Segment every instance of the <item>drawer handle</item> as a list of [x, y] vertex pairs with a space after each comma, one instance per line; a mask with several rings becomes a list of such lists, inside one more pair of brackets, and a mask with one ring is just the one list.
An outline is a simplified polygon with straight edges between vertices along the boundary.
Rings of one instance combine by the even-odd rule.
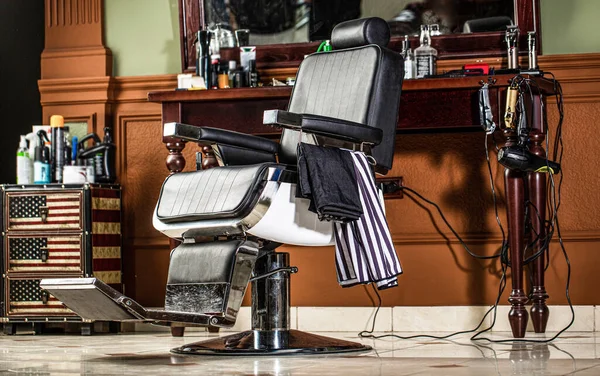
[[49, 299], [49, 293], [47, 291], [43, 290], [41, 292], [41, 297], [43, 304], [47, 304]]
[[40, 248], [41, 261], [44, 262], [46, 262], [47, 261], [49, 256], [49, 252], [48, 248]]
[[41, 218], [42, 223], [46, 223], [48, 218], [49, 208], [46, 206], [40, 206], [39, 209], [39, 215]]

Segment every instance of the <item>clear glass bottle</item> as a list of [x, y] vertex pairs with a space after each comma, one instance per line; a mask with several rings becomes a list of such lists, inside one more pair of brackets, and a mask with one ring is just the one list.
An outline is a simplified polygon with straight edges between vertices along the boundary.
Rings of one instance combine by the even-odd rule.
[[414, 52], [415, 57], [417, 78], [423, 78], [427, 75], [432, 75], [436, 74], [437, 58], [438, 53], [436, 49], [431, 46], [431, 39], [428, 25], [421, 25], [421, 34], [420, 38], [421, 44]]
[[412, 79], [416, 78], [416, 66], [413, 51], [412, 51], [409, 38], [405, 34], [402, 44], [402, 51], [401, 53], [404, 59], [404, 79]]

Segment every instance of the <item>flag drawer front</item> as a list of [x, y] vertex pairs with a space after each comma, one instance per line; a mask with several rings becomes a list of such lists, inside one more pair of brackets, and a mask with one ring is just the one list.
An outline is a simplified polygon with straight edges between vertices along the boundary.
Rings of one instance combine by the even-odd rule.
[[6, 220], [5, 227], [7, 231], [29, 231], [52, 230], [81, 231], [83, 227], [82, 208], [82, 191], [72, 191], [62, 190], [58, 192], [45, 192], [41, 191], [37, 192], [17, 193], [9, 192], [6, 196], [7, 201], [5, 207], [6, 212], [5, 215]]
[[53, 296], [41, 290], [39, 285], [41, 279], [27, 279], [7, 278], [6, 282], [6, 300], [7, 316], [75, 316], [75, 314]]
[[50, 272], [73, 273], [80, 275], [83, 273], [82, 246], [82, 239], [81, 235], [56, 235], [19, 236], [9, 235], [5, 238], [6, 243], [5, 247], [7, 254], [7, 271], [10, 273], [45, 273]]

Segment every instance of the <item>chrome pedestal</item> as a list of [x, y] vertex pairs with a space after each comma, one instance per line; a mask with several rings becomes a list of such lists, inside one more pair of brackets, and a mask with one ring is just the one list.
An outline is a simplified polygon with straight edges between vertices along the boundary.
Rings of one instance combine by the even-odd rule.
[[[358, 343], [327, 337], [290, 329], [290, 279], [289, 254], [272, 252], [259, 257], [256, 261], [255, 268], [255, 277], [252, 284], [252, 330], [186, 345], [170, 350], [174, 353], [189, 355], [267, 355], [318, 354], [341, 353], [363, 351], [370, 351], [371, 347]], [[273, 273], [276, 269], [281, 271]]]

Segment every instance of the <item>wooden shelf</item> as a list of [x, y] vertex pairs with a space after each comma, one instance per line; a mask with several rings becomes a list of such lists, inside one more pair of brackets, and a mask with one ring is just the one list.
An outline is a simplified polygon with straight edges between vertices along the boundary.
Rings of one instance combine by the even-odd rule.
[[[496, 83], [490, 87], [490, 102], [492, 106], [492, 112], [496, 122], [500, 121], [504, 98], [503, 92], [508, 86], [514, 74], [506, 75], [462, 77], [458, 78], [440, 78], [405, 80], [403, 84], [398, 125], [398, 132], [480, 130], [478, 108], [478, 93], [482, 81], [488, 82], [492, 77]], [[262, 135], [276, 135], [280, 132], [262, 126], [262, 111], [270, 109], [286, 109], [292, 90], [290, 86], [247, 88], [208, 90], [176, 90], [152, 92], [148, 94], [148, 101], [163, 103], [163, 121], [177, 121], [193, 124], [217, 127], [247, 133]], [[554, 95], [554, 81], [543, 78], [524, 76], [535, 80], [534, 90], [538, 86], [545, 95]]]

